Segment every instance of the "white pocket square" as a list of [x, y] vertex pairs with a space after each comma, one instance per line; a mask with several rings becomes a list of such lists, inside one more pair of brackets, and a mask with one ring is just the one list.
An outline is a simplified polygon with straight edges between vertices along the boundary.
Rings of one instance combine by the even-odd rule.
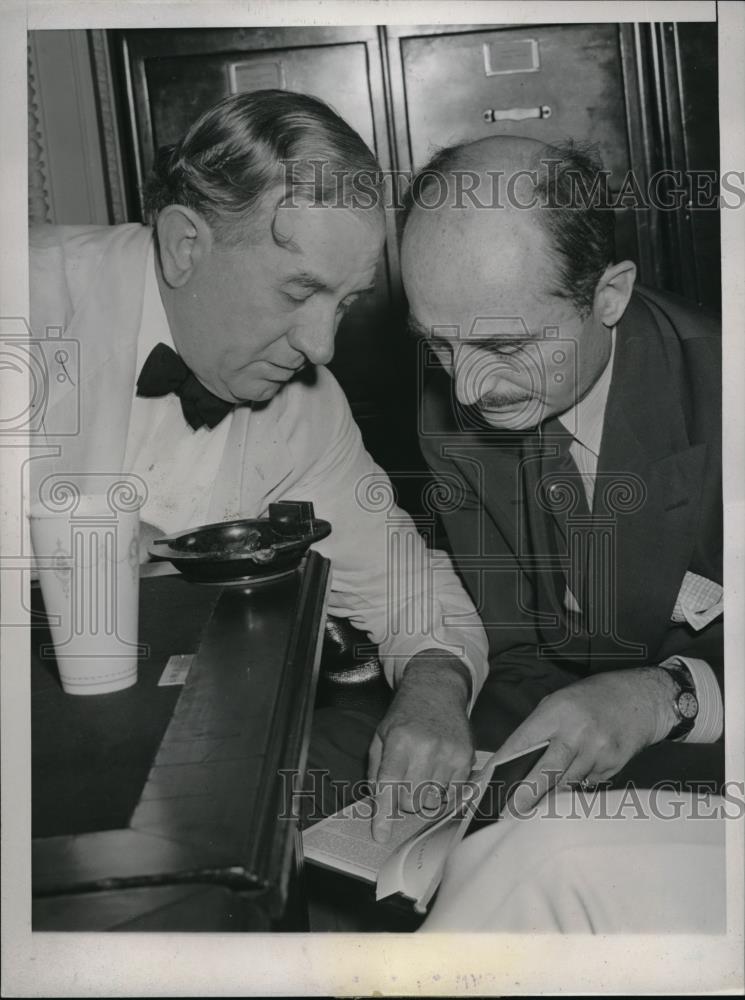
[[696, 630], [700, 630], [718, 617], [723, 613], [723, 590], [722, 586], [700, 575], [687, 571], [685, 575], [671, 616], [673, 621], [679, 623], [686, 622]]

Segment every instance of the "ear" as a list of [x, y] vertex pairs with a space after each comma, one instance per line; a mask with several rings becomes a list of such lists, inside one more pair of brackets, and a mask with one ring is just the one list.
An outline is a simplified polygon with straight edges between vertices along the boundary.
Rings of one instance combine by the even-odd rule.
[[622, 262], [608, 266], [596, 286], [595, 293], [593, 311], [595, 315], [606, 327], [610, 328], [617, 324], [623, 315], [628, 304], [636, 278], [636, 265], [630, 261]]
[[156, 226], [160, 259], [163, 276], [167, 284], [174, 289], [186, 285], [199, 265], [211, 253], [213, 238], [210, 227], [201, 215], [188, 207], [177, 205], [170, 205], [162, 210], [157, 219]]

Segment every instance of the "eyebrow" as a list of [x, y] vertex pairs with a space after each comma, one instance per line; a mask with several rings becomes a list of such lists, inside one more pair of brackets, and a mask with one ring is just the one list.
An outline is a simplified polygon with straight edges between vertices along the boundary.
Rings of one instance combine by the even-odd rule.
[[[528, 342], [540, 339], [540, 335], [526, 329], [526, 333], [520, 336], [510, 335], [476, 338], [469, 342], [487, 350], [502, 346]], [[440, 337], [434, 332], [437, 328], [428, 328], [418, 321], [412, 313], [407, 316], [407, 332], [414, 338], [426, 338], [432, 341], [443, 341], [447, 338]]]
[[292, 283], [301, 285], [302, 287], [311, 288], [317, 291], [323, 291], [328, 290], [328, 286], [321, 278], [306, 271], [302, 271], [286, 277], [284, 284]]
[[[332, 290], [328, 284], [319, 277], [307, 271], [301, 271], [287, 277], [282, 284], [295, 284], [317, 291], [330, 291]], [[360, 289], [355, 289], [348, 294], [361, 295], [375, 291], [376, 285], [374, 282]]]

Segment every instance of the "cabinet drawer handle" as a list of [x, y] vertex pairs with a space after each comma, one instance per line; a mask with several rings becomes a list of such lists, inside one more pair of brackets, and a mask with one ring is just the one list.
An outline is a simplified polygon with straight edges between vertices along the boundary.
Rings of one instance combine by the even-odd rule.
[[538, 118], [536, 119], [549, 118], [552, 114], [550, 106], [544, 105], [539, 107], [529, 108], [487, 109], [483, 111], [483, 118], [486, 122], [507, 121], [517, 121]]

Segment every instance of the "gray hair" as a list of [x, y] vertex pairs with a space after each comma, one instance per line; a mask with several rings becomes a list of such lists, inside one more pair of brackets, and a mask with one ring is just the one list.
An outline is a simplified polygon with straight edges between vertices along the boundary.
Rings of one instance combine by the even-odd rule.
[[[146, 219], [153, 225], [160, 211], [173, 203], [194, 209], [208, 221], [221, 241], [232, 245], [243, 240], [245, 226], [263, 196], [275, 187], [280, 189], [278, 204], [298, 193], [318, 203], [357, 208], [382, 208], [381, 173], [377, 160], [358, 134], [324, 102], [306, 95], [280, 90], [267, 90], [227, 97], [203, 113], [176, 144], [160, 148], [144, 193]], [[348, 197], [355, 191], [367, 194], [367, 199]]]

